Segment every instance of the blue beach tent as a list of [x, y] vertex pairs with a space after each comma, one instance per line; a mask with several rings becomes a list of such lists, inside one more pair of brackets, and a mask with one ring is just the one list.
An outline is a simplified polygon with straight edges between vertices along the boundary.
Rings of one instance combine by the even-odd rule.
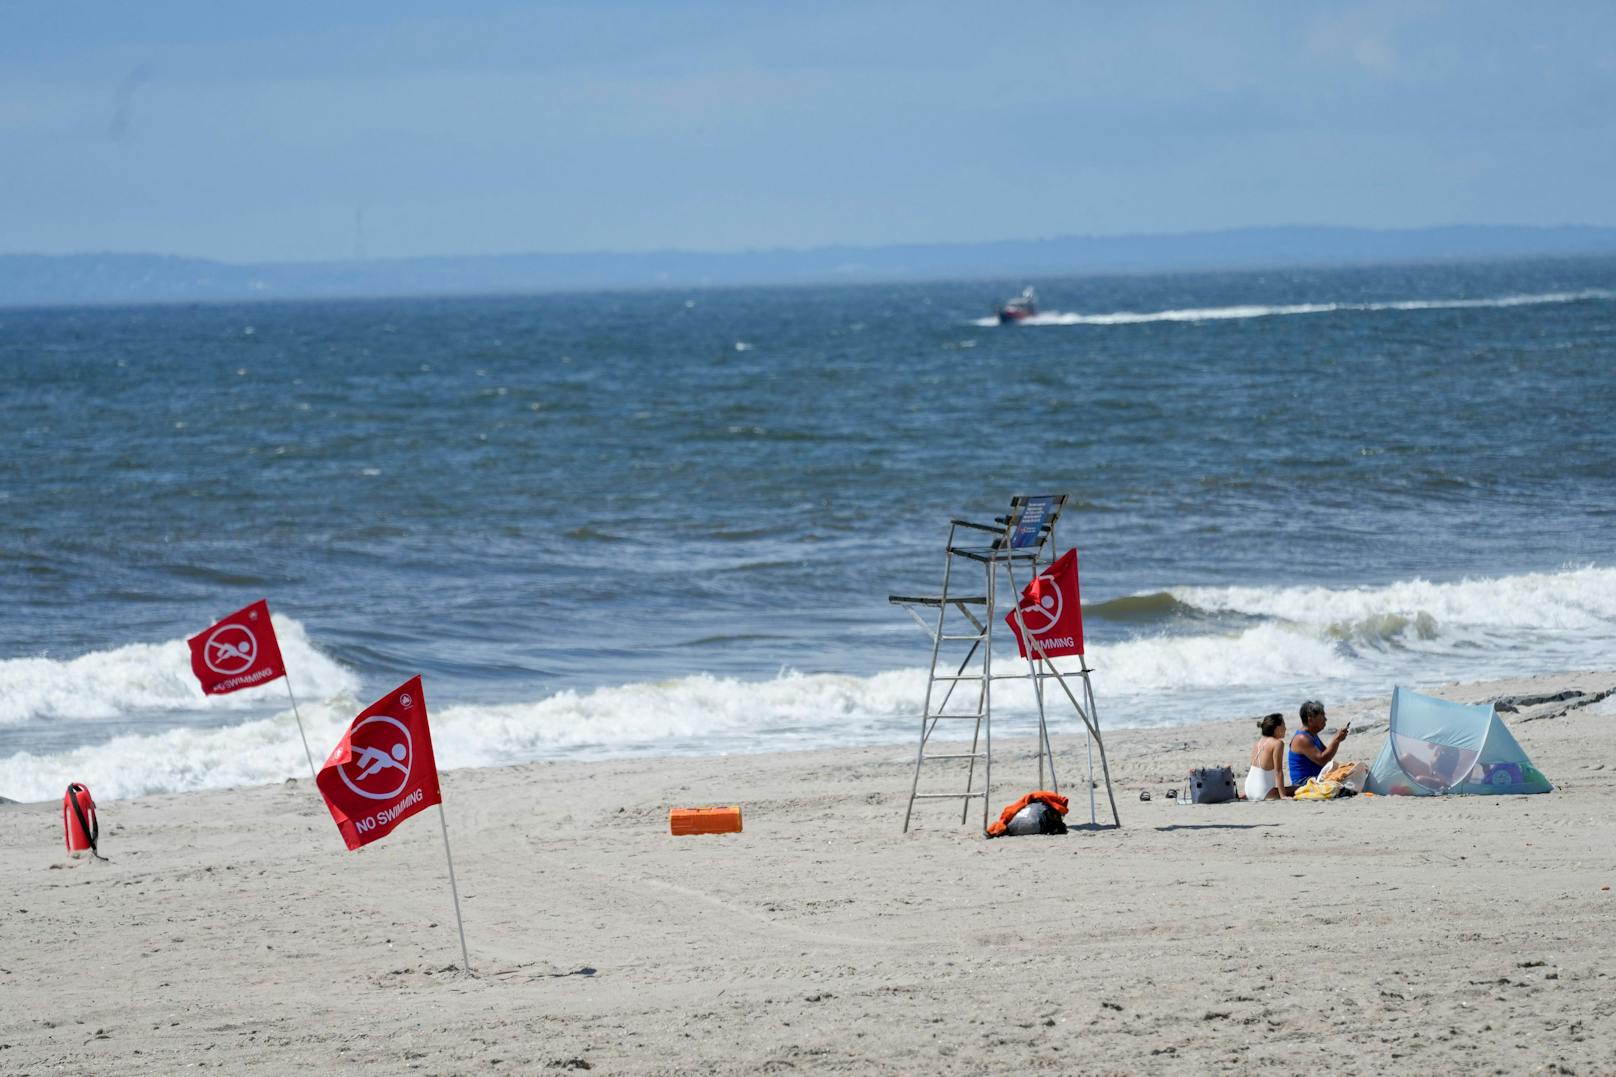
[[1490, 704], [1465, 705], [1427, 696], [1399, 687], [1394, 690], [1387, 741], [1372, 767], [1365, 788], [1379, 795], [1518, 794], [1551, 792], [1552, 786], [1536, 768]]

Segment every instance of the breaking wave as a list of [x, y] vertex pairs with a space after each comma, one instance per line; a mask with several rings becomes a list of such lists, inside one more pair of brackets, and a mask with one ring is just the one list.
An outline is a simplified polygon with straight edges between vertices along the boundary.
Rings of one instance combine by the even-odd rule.
[[[1581, 668], [1607, 668], [1616, 643], [1616, 568], [1583, 567], [1554, 572], [1440, 583], [1417, 579], [1370, 587], [1181, 587], [1098, 603], [1112, 622], [1157, 621], [1130, 626], [1136, 635], [1091, 644], [1087, 655], [1103, 720], [1108, 727], [1154, 725], [1262, 713], [1311, 696], [1336, 700], [1386, 694], [1394, 683], [1420, 684]], [[922, 668], [858, 675], [785, 672], [762, 681], [700, 675], [571, 691], [499, 704], [473, 704], [438, 695], [426, 684], [436, 754], [444, 768], [502, 765], [533, 760], [651, 754], [707, 754], [872, 744], [906, 745], [915, 734], [926, 678]], [[18, 752], [0, 760], [0, 795], [23, 800], [57, 798], [68, 781], [86, 781], [100, 798], [270, 782], [309, 776], [293, 718], [278, 684], [204, 701], [191, 679], [183, 640], [151, 646], [135, 645], [64, 661], [41, 658], [0, 662], [0, 687], [7, 721], [56, 719], [137, 706], [154, 711], [215, 707], [254, 712], [231, 725], [132, 733], [60, 753]], [[276, 618], [277, 632], [296, 681], [303, 719], [318, 759], [362, 706], [360, 677], [315, 650], [295, 621]], [[1031, 696], [1025, 683], [995, 686], [995, 732], [1015, 735], [1030, 730]], [[1019, 672], [1012, 652], [995, 663], [1000, 672]], [[1160, 619], [1190, 612], [1181, 631]]]
[[[207, 708], [220, 710], [263, 711], [266, 702], [286, 697], [286, 686], [277, 682], [211, 698], [204, 696], [191, 670], [188, 644], [182, 639], [155, 644], [132, 644], [67, 660], [41, 656], [0, 661], [0, 728], [42, 721], [107, 720], [135, 713]], [[317, 698], [357, 689], [359, 678], [317, 650], [309, 641], [301, 622], [276, 614], [271, 617], [284, 661], [293, 674], [295, 692]]]
[[1536, 573], [1496, 578], [1469, 578], [1441, 584], [1418, 578], [1377, 587], [1334, 589], [1315, 587], [1273, 588], [1178, 588], [1171, 592], [1183, 604], [1209, 614], [1227, 613], [1275, 619], [1337, 638], [1369, 641], [1422, 640], [1443, 646], [1482, 645], [1556, 637], [1598, 645], [1616, 641], [1616, 568], [1587, 566], [1553, 573]]
[[[887, 719], [914, 711], [926, 680], [920, 671], [901, 671], [866, 677], [786, 673], [767, 681], [751, 682], [702, 675], [581, 691], [562, 691], [532, 702], [485, 705], [458, 704], [434, 695], [430, 678], [424, 683], [436, 757], [442, 768], [506, 765], [538, 759], [652, 753], [701, 754], [894, 740], [899, 726], [886, 727]], [[126, 734], [98, 744], [53, 754], [18, 753], [0, 760], [0, 794], [22, 801], [58, 797], [68, 781], [84, 781], [103, 799], [166, 791], [187, 791], [310, 777], [290, 708], [272, 716], [216, 728], [177, 728], [154, 734]], [[346, 688], [329, 698], [299, 700], [302, 720], [317, 762], [329, 752], [346, 724], [366, 704]]]
[[1162, 591], [1127, 596], [1093, 604], [1085, 603], [1082, 610], [1086, 618], [1098, 617], [1121, 623], [1139, 623], [1159, 621], [1195, 613], [1195, 609], [1168, 592]]

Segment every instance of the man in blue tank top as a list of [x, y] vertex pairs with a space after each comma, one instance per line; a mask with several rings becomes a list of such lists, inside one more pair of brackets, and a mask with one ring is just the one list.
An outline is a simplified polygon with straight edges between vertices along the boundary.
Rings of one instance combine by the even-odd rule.
[[1324, 705], [1316, 701], [1308, 701], [1301, 705], [1299, 716], [1303, 727], [1291, 739], [1287, 753], [1287, 762], [1291, 785], [1298, 788], [1309, 778], [1316, 777], [1335, 756], [1348, 731], [1345, 727], [1337, 731], [1327, 747], [1318, 734], [1325, 728], [1326, 716]]

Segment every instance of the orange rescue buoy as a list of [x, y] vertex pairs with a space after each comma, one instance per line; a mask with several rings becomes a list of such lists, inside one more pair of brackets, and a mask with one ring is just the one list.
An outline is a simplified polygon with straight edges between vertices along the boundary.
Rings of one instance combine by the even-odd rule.
[[670, 832], [675, 835], [738, 833], [742, 830], [741, 810], [739, 806], [720, 807], [674, 808], [670, 810]]
[[75, 856], [87, 850], [93, 856], [100, 858], [98, 847], [99, 826], [93, 799], [86, 785], [74, 782], [69, 785], [63, 799], [63, 819], [65, 840], [68, 853]]

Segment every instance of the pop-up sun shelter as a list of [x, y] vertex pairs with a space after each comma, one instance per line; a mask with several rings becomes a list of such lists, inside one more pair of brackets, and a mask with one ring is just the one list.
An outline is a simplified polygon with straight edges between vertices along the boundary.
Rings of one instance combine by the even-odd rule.
[[1501, 794], [1547, 793], [1553, 787], [1535, 767], [1490, 704], [1466, 705], [1443, 700], [1399, 688], [1394, 689], [1387, 742], [1372, 766], [1366, 788], [1380, 795]]

